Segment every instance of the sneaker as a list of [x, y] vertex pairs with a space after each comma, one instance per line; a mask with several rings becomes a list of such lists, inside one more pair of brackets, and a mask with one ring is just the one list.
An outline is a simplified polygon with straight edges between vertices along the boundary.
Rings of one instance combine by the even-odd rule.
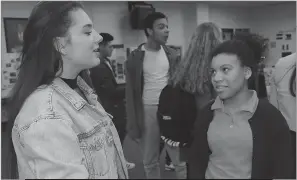
[[136, 166], [135, 165], [134, 163], [129, 163], [131, 162], [126, 161], [126, 165], [127, 169], [132, 169]]
[[165, 170], [168, 171], [174, 171], [175, 169], [174, 165], [171, 163], [168, 165], [169, 164], [165, 164]]

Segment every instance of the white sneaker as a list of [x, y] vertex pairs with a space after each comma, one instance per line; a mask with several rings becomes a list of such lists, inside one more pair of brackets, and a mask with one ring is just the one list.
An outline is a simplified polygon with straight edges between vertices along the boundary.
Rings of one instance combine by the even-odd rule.
[[168, 165], [169, 164], [165, 164], [165, 170], [168, 171], [174, 171], [175, 169], [174, 165], [171, 163]]
[[132, 169], [136, 166], [135, 165], [134, 163], [129, 163], [131, 162], [126, 161], [126, 165], [127, 169]]

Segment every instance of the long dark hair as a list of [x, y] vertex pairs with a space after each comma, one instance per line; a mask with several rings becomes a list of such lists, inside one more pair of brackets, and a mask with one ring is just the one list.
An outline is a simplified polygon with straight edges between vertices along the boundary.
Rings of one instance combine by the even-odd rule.
[[[23, 48], [21, 54], [21, 64], [17, 81], [13, 88], [8, 104], [8, 125], [7, 123], [8, 136], [10, 139], [8, 147], [13, 148], [8, 151], [14, 154], [8, 158], [9, 163], [13, 168], [13, 164], [12, 160], [16, 160], [11, 138], [11, 132], [15, 119], [27, 97], [41, 85], [49, 85], [56, 77], [60, 76], [63, 70], [61, 53], [55, 48], [54, 43], [57, 37], [64, 37], [68, 36], [68, 30], [72, 22], [69, 12], [79, 9], [83, 9], [82, 4], [76, 1], [43, 1], [36, 4], [30, 15], [27, 26], [24, 31], [24, 35]], [[80, 74], [87, 83], [91, 82], [88, 73], [83, 70]], [[15, 169], [11, 168], [11, 172], [7, 178], [16, 178]]]
[[289, 87], [291, 95], [294, 97], [296, 97], [296, 65], [291, 76], [290, 81]]

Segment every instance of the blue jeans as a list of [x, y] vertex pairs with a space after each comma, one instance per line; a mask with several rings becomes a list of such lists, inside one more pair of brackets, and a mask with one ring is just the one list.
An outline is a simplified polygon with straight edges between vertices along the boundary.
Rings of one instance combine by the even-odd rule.
[[140, 140], [140, 146], [142, 151], [144, 168], [145, 174], [147, 179], [161, 179], [160, 172], [159, 158], [160, 156], [160, 133], [159, 126], [157, 118], [157, 113], [158, 105], [144, 105], [144, 131]]

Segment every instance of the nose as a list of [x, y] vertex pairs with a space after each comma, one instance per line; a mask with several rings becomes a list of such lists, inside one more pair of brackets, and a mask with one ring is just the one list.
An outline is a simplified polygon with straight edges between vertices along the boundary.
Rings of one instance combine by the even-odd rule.
[[215, 83], [216, 82], [222, 81], [222, 73], [218, 72], [217, 72], [213, 74], [212, 79]]
[[169, 26], [165, 27], [165, 33], [169, 34], [167, 33], [169, 33], [169, 28], [167, 27]]
[[103, 38], [96, 30], [95, 33], [95, 42], [96, 44], [100, 43], [103, 39]]

